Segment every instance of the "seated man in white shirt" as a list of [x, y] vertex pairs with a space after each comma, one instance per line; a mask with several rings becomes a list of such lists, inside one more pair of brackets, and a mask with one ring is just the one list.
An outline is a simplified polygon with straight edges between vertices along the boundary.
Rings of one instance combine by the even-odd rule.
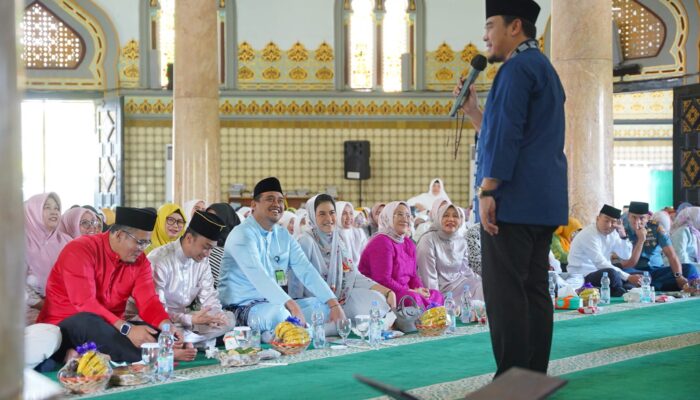
[[[626, 291], [625, 287], [640, 286], [641, 282], [641, 275], [630, 275], [611, 263], [611, 257], [613, 253], [623, 260], [629, 260], [632, 256], [633, 250], [638, 252], [642, 249], [633, 248], [632, 244], [626, 237], [624, 228], [620, 222], [621, 210], [604, 204], [594, 224], [589, 225], [579, 232], [572, 242], [568, 258], [568, 272], [574, 274], [583, 274], [585, 281], [596, 287], [600, 287], [603, 273], [607, 272], [610, 279], [611, 297], [621, 297]], [[630, 284], [625, 286], [624, 282]]]

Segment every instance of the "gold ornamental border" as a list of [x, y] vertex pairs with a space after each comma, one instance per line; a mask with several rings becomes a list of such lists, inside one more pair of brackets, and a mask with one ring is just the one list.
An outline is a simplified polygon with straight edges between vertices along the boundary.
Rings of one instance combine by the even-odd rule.
[[[450, 120], [446, 121], [410, 121], [406, 120], [398, 121], [369, 121], [365, 120], [349, 121], [339, 121], [317, 120], [313, 121], [285, 120], [220, 120], [220, 128], [257, 128], [280, 129], [297, 128], [301, 129], [305, 128], [328, 129], [406, 129], [429, 130], [437, 130], [454, 129], [454, 121]], [[126, 118], [125, 123], [126, 128], [150, 127], [167, 128], [172, 128], [172, 119], [147, 120]], [[471, 124], [465, 121], [464, 130], [473, 130]]]
[[[246, 100], [220, 99], [219, 112], [222, 117], [236, 116], [325, 117], [414, 117], [446, 117], [452, 106], [452, 100], [430, 99], [339, 99], [258, 99]], [[159, 99], [127, 98], [125, 105], [126, 116], [139, 117], [168, 116], [172, 114], [173, 108], [173, 100], [169, 98]]]

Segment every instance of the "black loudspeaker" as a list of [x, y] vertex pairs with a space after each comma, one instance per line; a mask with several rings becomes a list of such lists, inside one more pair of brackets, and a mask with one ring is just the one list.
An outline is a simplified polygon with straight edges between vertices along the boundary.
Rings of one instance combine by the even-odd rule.
[[345, 179], [358, 180], [366, 180], [370, 178], [370, 141], [344, 141], [344, 175]]

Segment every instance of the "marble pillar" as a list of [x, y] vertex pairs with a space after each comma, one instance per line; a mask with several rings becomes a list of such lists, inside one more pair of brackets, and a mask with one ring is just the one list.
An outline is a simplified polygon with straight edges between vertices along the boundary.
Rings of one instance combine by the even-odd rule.
[[222, 193], [220, 187], [220, 141], [217, 21], [218, 2], [207, 0], [175, 0], [175, 46], [173, 128], [174, 158], [174, 201], [180, 204], [192, 199], [201, 198], [209, 202], [222, 202]]
[[0, 301], [0, 379], [0, 399], [20, 399], [22, 395], [24, 357], [23, 352], [25, 299], [24, 298], [24, 279], [26, 272], [24, 257], [24, 228], [22, 195], [21, 141], [20, 126], [20, 96], [17, 85], [18, 77], [17, 27], [19, 22], [18, 10], [24, 9], [19, 1], [0, 1], [0, 172], [0, 222]]
[[604, 203], [613, 204], [613, 131], [612, 108], [613, 85], [612, 78], [612, 6], [610, 0], [552, 0], [551, 33], [551, 59], [560, 77], [566, 93], [566, 139], [565, 152], [568, 158], [570, 214], [585, 224], [592, 222]]

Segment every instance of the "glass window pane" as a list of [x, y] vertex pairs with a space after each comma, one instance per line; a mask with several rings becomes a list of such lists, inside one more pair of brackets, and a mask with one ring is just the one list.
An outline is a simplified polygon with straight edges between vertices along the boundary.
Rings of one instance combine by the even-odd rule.
[[160, 4], [159, 33], [158, 31], [160, 57], [161, 75], [161, 86], [166, 86], [168, 81], [167, 78], [167, 67], [168, 63], [174, 63], [174, 53], [175, 49], [174, 44], [175, 29], [174, 26], [175, 22], [174, 18], [175, 10], [175, 0], [160, 0]]
[[386, 14], [383, 21], [382, 32], [383, 37], [382, 82], [383, 89], [388, 92], [401, 91], [402, 85], [401, 74], [402, 70], [401, 65], [401, 56], [408, 51], [408, 44], [407, 40], [408, 32], [407, 14], [408, 0], [386, 0], [385, 5]]
[[373, 63], [374, 53], [374, 35], [375, 27], [373, 13], [373, 0], [352, 0], [352, 7], [353, 12], [350, 21], [350, 45], [351, 49], [350, 64], [350, 87], [356, 89], [371, 89], [373, 85], [374, 69]]

